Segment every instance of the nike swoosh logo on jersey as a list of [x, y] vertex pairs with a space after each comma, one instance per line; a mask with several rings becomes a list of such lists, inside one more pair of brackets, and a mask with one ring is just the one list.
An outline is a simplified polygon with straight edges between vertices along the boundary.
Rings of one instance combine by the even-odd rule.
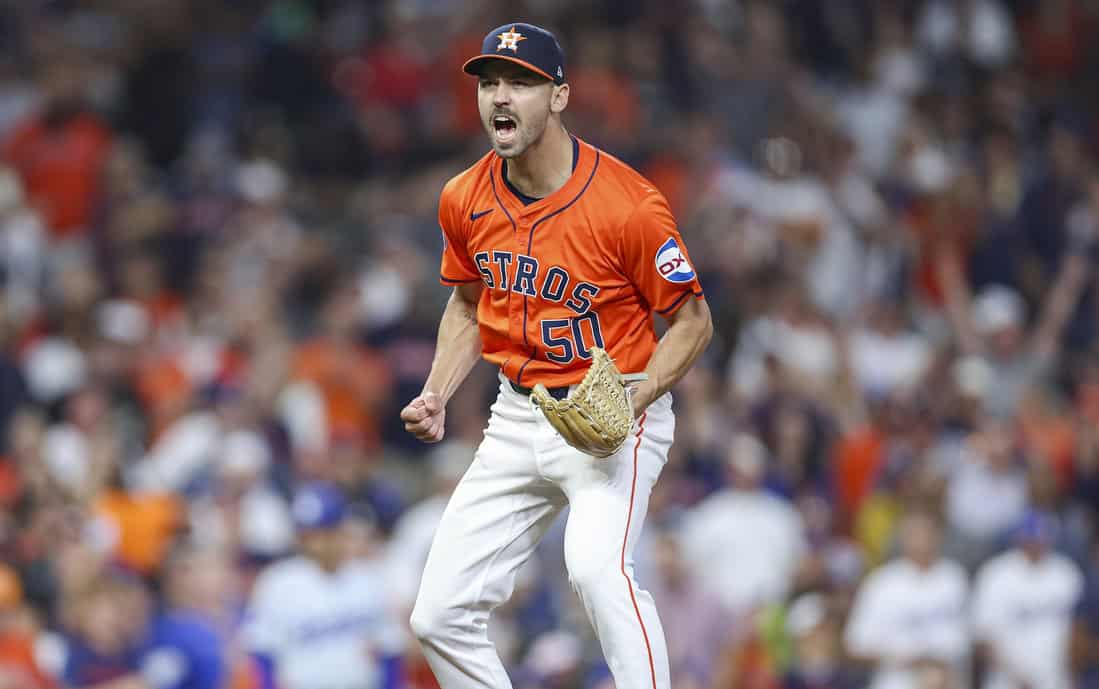
[[495, 209], [490, 209], [479, 212], [472, 212], [470, 216], [470, 220], [474, 221], [490, 213]]

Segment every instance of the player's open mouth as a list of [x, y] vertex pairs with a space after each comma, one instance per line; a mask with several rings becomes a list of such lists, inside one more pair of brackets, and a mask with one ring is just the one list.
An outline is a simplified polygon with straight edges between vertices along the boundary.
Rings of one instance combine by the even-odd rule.
[[510, 117], [505, 115], [495, 115], [492, 119], [493, 128], [499, 141], [508, 141], [513, 137], [517, 128], [516, 122]]

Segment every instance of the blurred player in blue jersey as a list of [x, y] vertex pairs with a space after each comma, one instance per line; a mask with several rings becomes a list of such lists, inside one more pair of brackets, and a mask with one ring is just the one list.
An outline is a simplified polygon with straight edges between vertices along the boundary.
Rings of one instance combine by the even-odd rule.
[[79, 599], [74, 609], [75, 629], [67, 644], [64, 677], [65, 685], [80, 689], [226, 689], [228, 675], [226, 659], [227, 636], [203, 599], [211, 590], [217, 571], [210, 567], [201, 574], [188, 567], [186, 559], [196, 555], [189, 553], [169, 562], [167, 582], [169, 608], [155, 612], [145, 587], [138, 579], [118, 574], [105, 576]]
[[238, 651], [232, 641], [242, 613], [240, 602], [236, 598], [235, 574], [226, 554], [217, 551], [184, 545], [174, 551], [164, 567], [163, 591], [168, 607], [158, 615], [149, 627], [141, 648], [140, 667], [142, 677], [151, 689], [227, 689], [234, 685], [231, 681], [235, 665], [238, 672], [246, 672], [250, 662], [242, 651]]
[[112, 689], [148, 689], [138, 674], [141, 640], [147, 626], [149, 601], [143, 586], [137, 579], [115, 574], [103, 574], [86, 587], [65, 601], [66, 632], [64, 642], [64, 656], [61, 677], [63, 686], [78, 689], [108, 687]]
[[404, 630], [393, 611], [386, 605], [387, 593], [382, 569], [373, 562], [350, 558], [345, 519], [348, 511], [344, 495], [332, 484], [316, 483], [303, 487], [296, 495], [291, 509], [299, 532], [299, 555], [274, 563], [263, 570], [255, 583], [244, 629], [245, 642], [263, 669], [263, 689], [400, 689], [401, 685], [400, 660], [404, 644]]

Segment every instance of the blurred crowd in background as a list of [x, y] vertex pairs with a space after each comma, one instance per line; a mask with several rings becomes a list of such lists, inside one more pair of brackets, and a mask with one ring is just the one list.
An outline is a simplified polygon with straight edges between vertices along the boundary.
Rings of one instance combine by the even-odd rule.
[[[487, 151], [471, 80], [458, 69], [491, 27], [516, 18], [557, 30], [570, 60], [569, 130], [640, 169], [670, 199], [715, 316], [715, 343], [675, 392], [679, 423], [672, 455], [653, 496], [635, 567], [661, 610], [677, 689], [1097, 689], [1099, 666], [1099, 3], [1092, 0], [21, 0], [0, 5], [0, 688], [252, 689], [277, 676], [282, 689], [430, 689], [435, 684], [412, 642], [390, 632], [405, 626], [434, 525], [483, 432], [497, 374], [482, 364], [449, 406], [446, 442], [425, 447], [404, 434], [397, 412], [423, 385], [447, 291], [436, 282], [441, 243], [435, 210], [442, 183]], [[520, 576], [519, 592], [493, 616], [492, 633], [519, 689], [609, 688], [612, 683], [565, 574], [558, 528]], [[344, 625], [279, 636], [263, 611], [298, 610], [301, 602], [274, 599], [255, 583], [295, 558], [331, 571], [371, 571], [377, 609]], [[398, 674], [330, 664], [324, 684], [285, 659], [330, 632], [360, 648], [364, 664], [399, 662]], [[347, 507], [330, 520], [295, 496], [306, 486], [338, 487]]]

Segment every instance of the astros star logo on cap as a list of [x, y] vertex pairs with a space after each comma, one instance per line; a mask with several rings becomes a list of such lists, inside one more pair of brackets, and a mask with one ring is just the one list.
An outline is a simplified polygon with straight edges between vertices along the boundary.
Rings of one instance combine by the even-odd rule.
[[526, 39], [523, 35], [515, 31], [514, 25], [509, 31], [498, 34], [500, 42], [496, 49], [498, 51], [505, 49], [509, 49], [517, 52], [518, 48], [518, 42]]
[[565, 84], [565, 56], [555, 36], [547, 30], [537, 26], [520, 22], [508, 22], [497, 26], [487, 32], [482, 40], [480, 53], [466, 60], [462, 67], [464, 72], [480, 77], [485, 63], [494, 60], [511, 61], [559, 85]]

